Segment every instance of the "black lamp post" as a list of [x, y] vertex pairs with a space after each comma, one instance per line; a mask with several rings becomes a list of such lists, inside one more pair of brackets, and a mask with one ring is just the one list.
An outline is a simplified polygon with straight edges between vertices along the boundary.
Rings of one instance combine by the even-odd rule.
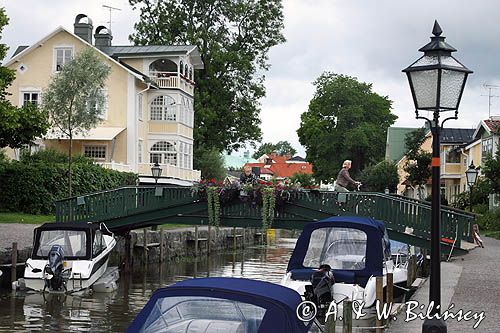
[[471, 163], [468, 169], [465, 173], [466, 173], [467, 183], [469, 187], [470, 195], [470, 210], [472, 213], [472, 206], [473, 208], [472, 199], [472, 193], [473, 187], [475, 184], [477, 180], [478, 173], [480, 172], [478, 170], [474, 165], [472, 160]]
[[162, 171], [162, 170], [158, 162], [154, 162], [156, 163], [151, 167], [152, 176], [153, 176], [155, 180], [155, 184], [157, 184], [159, 178], [160, 178]]
[[[453, 47], [446, 43], [439, 24], [435, 21], [430, 42], [419, 50], [425, 54], [407, 68], [403, 70], [407, 75], [416, 110], [416, 118], [425, 120], [429, 123], [433, 137], [432, 152], [432, 189], [431, 222], [431, 268], [429, 301], [433, 303], [432, 315], [440, 313], [441, 300], [440, 289], [440, 240], [441, 236], [440, 225], [440, 132], [444, 122], [450, 119], [458, 119], [458, 109], [468, 74], [473, 73], [450, 54], [456, 51]], [[425, 319], [422, 330], [424, 333], [447, 332], [446, 323], [441, 319]], [[433, 119], [420, 116], [419, 110], [433, 111]], [[440, 113], [454, 110], [454, 115], [445, 118], [440, 124]]]

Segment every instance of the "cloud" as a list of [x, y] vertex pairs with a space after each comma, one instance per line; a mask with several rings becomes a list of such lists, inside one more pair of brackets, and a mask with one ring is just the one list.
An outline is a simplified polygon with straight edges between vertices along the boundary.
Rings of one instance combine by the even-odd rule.
[[[296, 131], [300, 123], [300, 114], [305, 111], [314, 92], [313, 81], [325, 70], [357, 77], [361, 81], [372, 83], [374, 91], [393, 100], [393, 111], [398, 117], [397, 126], [422, 126], [424, 122], [415, 119], [414, 108], [406, 78], [401, 71], [422, 54], [417, 50], [429, 41], [434, 20], [438, 19], [448, 42], [458, 50], [454, 55], [475, 73], [470, 77], [462, 99], [458, 121], [448, 122], [447, 126], [471, 128], [477, 126], [478, 120], [488, 117], [488, 98], [484, 83], [500, 85], [500, 64], [494, 55], [499, 53], [500, 46], [498, 42], [500, 2], [495, 1], [445, 0], [440, 1], [430, 0], [410, 1], [390, 0], [358, 0], [354, 1], [336, 0], [283, 0], [286, 43], [273, 47], [269, 54], [270, 70], [266, 75], [267, 96], [262, 101], [262, 127], [265, 141], [289, 140], [300, 153], [304, 151], [298, 141]], [[84, 0], [53, 0], [49, 1], [31, 0], [4, 1], [0, 2], [6, 9], [11, 21], [4, 31], [2, 43], [9, 44], [12, 53], [17, 45], [27, 45], [36, 41], [60, 25], [72, 30], [74, 17], [79, 13], [85, 13], [93, 19], [94, 26], [108, 23], [110, 13], [101, 6], [106, 4], [123, 9], [112, 13], [112, 27], [115, 45], [129, 43], [128, 39], [139, 16], [138, 10], [133, 12], [127, 0], [88, 1]], [[500, 98], [492, 98], [492, 113], [500, 115]], [[500, 90], [496, 90], [493, 95], [500, 95]]]

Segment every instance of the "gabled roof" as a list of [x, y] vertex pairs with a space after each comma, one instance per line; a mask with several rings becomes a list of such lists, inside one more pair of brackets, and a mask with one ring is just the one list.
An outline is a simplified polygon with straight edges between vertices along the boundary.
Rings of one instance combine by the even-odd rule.
[[481, 129], [483, 129], [488, 133], [486, 134], [490, 135], [496, 130], [494, 129], [500, 128], [500, 118], [495, 117], [491, 117], [491, 118], [485, 120], [481, 120], [476, 129], [474, 132], [473, 137], [475, 139], [477, 139], [481, 131]]
[[134, 76], [140, 80], [144, 81], [143, 75], [141, 75], [134, 71], [132, 71], [119, 62], [100, 50], [96, 47], [85, 40], [81, 38], [65, 28], [60, 26], [43, 38], [30, 46], [25, 48], [10, 59], [4, 66], [7, 67], [14, 63], [19, 58], [28, 54], [39, 46], [44, 44], [48, 40], [59, 32], [63, 31], [69, 34], [86, 45], [92, 48], [96, 51], [104, 56], [110, 61], [114, 63]]
[[[260, 167], [262, 174], [262, 170], [266, 170], [270, 170], [274, 176], [278, 177], [287, 178], [297, 173], [313, 174], [312, 165], [306, 162], [300, 163], [287, 163], [284, 161], [280, 163], [271, 163], [268, 168], [265, 168], [265, 163], [248, 163], [245, 165], [252, 167]], [[268, 171], [264, 173], [269, 173]]]

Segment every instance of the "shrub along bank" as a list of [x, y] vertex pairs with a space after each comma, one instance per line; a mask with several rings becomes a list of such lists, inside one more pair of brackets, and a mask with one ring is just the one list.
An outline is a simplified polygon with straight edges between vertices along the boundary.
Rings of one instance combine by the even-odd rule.
[[[68, 159], [64, 154], [50, 151], [35, 154], [29, 157], [24, 157], [20, 161], [0, 162], [0, 211], [23, 212], [33, 214], [50, 214], [54, 212], [54, 201], [68, 196], [68, 165], [64, 162]], [[88, 193], [105, 190], [127, 185], [136, 185], [138, 178], [136, 174], [115, 171], [104, 168], [83, 157], [78, 157], [73, 164], [73, 195], [76, 196]]]

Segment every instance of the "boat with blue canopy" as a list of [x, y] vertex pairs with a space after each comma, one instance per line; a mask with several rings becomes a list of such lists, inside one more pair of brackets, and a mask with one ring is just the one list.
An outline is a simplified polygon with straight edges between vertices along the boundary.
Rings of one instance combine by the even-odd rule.
[[294, 290], [268, 282], [238, 278], [213, 277], [207, 278], [189, 279], [155, 291], [150, 299], [125, 332], [158, 333], [203, 332], [252, 333], [262, 333], [266, 332], [281, 333], [297, 333], [308, 332], [312, 322], [306, 323], [298, 319], [296, 314], [297, 308], [302, 301], [301, 296]]
[[383, 222], [366, 217], [348, 216], [336, 216], [318, 222], [314, 222], [306, 225], [297, 241], [281, 284], [296, 291], [306, 299], [316, 302], [319, 310], [323, 309], [334, 300], [338, 304], [340, 310], [342, 301], [346, 299], [363, 303], [365, 308], [374, 307], [376, 296], [376, 276], [383, 276], [383, 285], [386, 286], [386, 274], [391, 271], [393, 275], [395, 297], [404, 294], [407, 277], [407, 269], [405, 265], [395, 265], [391, 257], [390, 241]]

